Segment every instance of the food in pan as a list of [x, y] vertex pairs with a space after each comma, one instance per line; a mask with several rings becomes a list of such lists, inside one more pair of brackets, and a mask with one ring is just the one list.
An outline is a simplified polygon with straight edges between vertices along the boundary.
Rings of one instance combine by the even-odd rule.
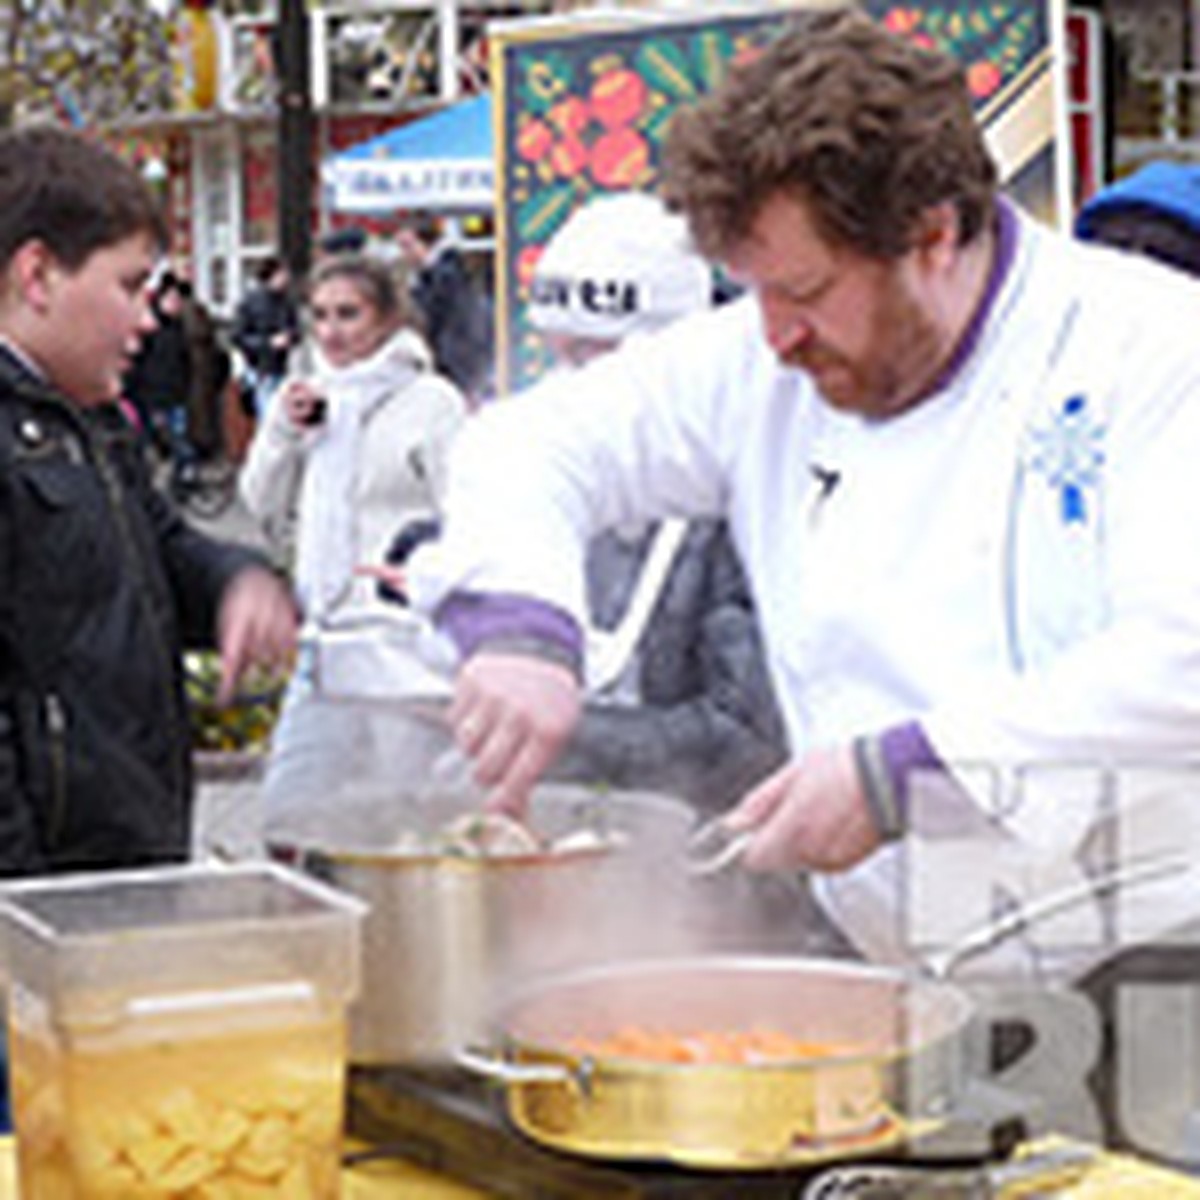
[[853, 1052], [850, 1046], [805, 1040], [771, 1028], [732, 1031], [704, 1029], [685, 1031], [653, 1030], [636, 1026], [625, 1026], [605, 1037], [573, 1037], [567, 1041], [566, 1048], [575, 1054], [596, 1058], [617, 1058], [657, 1063], [730, 1064], [784, 1063], [843, 1056]]
[[605, 833], [591, 828], [578, 828], [553, 839], [543, 839], [523, 823], [502, 814], [470, 813], [454, 819], [431, 836], [410, 830], [404, 832], [391, 848], [392, 852], [401, 855], [424, 856], [429, 855], [474, 858], [492, 858], [515, 857], [537, 854], [574, 854], [612, 849], [623, 843], [623, 835], [613, 831]]

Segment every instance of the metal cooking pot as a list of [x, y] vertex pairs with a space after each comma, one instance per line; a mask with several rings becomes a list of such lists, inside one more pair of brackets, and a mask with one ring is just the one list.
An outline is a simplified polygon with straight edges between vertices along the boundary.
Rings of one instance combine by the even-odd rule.
[[[949, 977], [960, 964], [1023, 928], [1118, 888], [1150, 882], [1193, 868], [1186, 858], [1173, 857], [1122, 866], [1089, 882], [1059, 889], [982, 927], [912, 972], [820, 958], [717, 956], [621, 964], [543, 982], [511, 1000], [496, 1022], [497, 1054], [466, 1050], [457, 1056], [461, 1065], [505, 1084], [508, 1112], [516, 1127], [538, 1142], [590, 1157], [668, 1161], [693, 1168], [743, 1169], [817, 1163], [908, 1142], [942, 1123], [960, 1098], [966, 1081], [972, 1001]], [[574, 1039], [606, 1040], [623, 1027], [675, 1032], [767, 1029], [830, 1048], [830, 1052], [784, 1061], [727, 1064], [658, 1062], [613, 1054], [584, 1054], [572, 1048]]]
[[541, 975], [630, 954], [669, 951], [683, 935], [685, 900], [681, 863], [695, 815], [685, 803], [658, 795], [547, 784], [533, 790], [528, 825], [547, 840], [585, 828], [616, 841], [612, 848], [485, 858], [403, 852], [393, 848], [403, 830], [434, 836], [461, 813], [478, 810], [479, 796], [363, 790], [341, 794], [308, 817], [284, 842], [275, 836], [271, 851], [369, 903], [364, 929], [362, 988], [350, 1012], [351, 1061], [364, 1066], [443, 1060], [484, 1033], [493, 1009], [515, 987]]
[[[896, 1144], [943, 1116], [960, 1089], [962, 1034], [972, 1008], [958, 987], [933, 980], [917, 982], [895, 971], [832, 960], [727, 956], [629, 964], [579, 972], [531, 989], [507, 1008], [500, 1021], [505, 1060], [470, 1052], [459, 1054], [462, 1065], [505, 1082], [508, 1113], [518, 1128], [538, 1142], [579, 1154], [602, 1158], [663, 1160], [694, 1168], [745, 1169], [810, 1163]], [[726, 1064], [656, 1063], [609, 1055], [584, 1055], [569, 1049], [573, 1038], [602, 1038], [626, 1026], [672, 1030], [767, 1029], [832, 1047], [830, 1054], [777, 1062]]]

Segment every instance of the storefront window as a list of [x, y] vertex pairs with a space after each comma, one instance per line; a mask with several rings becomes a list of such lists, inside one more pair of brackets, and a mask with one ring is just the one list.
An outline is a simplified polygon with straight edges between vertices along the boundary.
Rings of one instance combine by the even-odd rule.
[[326, 39], [329, 69], [329, 101], [336, 106], [394, 106], [408, 100], [438, 96], [438, 49], [436, 12], [409, 11], [331, 14], [327, 17]]
[[226, 94], [226, 103], [237, 111], [266, 110], [274, 104], [277, 91], [277, 79], [272, 42], [275, 23], [271, 18], [235, 18], [232, 27], [231, 71]]
[[220, 309], [229, 303], [227, 258], [236, 236], [232, 227], [233, 209], [229, 198], [235, 177], [228, 137], [220, 131], [205, 131], [197, 135], [193, 143], [193, 178], [195, 213], [193, 232], [194, 253], [193, 273], [198, 292], [202, 299]]
[[276, 131], [268, 126], [244, 130], [242, 144], [242, 241], [248, 249], [264, 252], [273, 249], [276, 239], [277, 203], [277, 142]]

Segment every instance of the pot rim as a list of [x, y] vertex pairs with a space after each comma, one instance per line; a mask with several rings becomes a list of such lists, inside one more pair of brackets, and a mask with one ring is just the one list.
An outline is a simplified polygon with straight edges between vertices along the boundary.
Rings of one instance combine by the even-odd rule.
[[545, 850], [515, 854], [477, 855], [450, 852], [396, 851], [324, 846], [316, 842], [272, 840], [267, 841], [268, 852], [282, 861], [301, 865], [314, 862], [325, 862], [348, 866], [381, 868], [391, 870], [446, 868], [457, 870], [492, 870], [536, 866], [552, 867], [572, 864], [581, 860], [606, 858], [614, 853], [618, 847], [605, 846], [589, 847], [561, 851]]
[[[805, 1068], [839, 1068], [861, 1065], [876, 1067], [908, 1058], [945, 1039], [960, 1036], [976, 1010], [966, 990], [956, 983], [899, 968], [839, 959], [797, 955], [741, 955], [720, 953], [711, 955], [690, 955], [659, 959], [630, 959], [547, 977], [507, 998], [494, 1018], [501, 1049], [574, 1064], [575, 1069], [653, 1077], [685, 1071], [690, 1075]], [[591, 1055], [570, 1050], [560, 1043], [512, 1032], [524, 1006], [552, 1001], [557, 993], [568, 993], [575, 987], [632, 979], [684, 975], [697, 971], [749, 975], [790, 975], [851, 980], [895, 988], [907, 1004], [914, 992], [936, 997], [951, 1010], [932, 1033], [911, 1044], [854, 1048], [842, 1053], [749, 1063], [654, 1062], [615, 1054]]]
[[[447, 866], [459, 869], [500, 869], [535, 866], [546, 867], [608, 857], [624, 850], [624, 842], [558, 850], [546, 848], [509, 854], [475, 855], [430, 851], [389, 850], [386, 846], [358, 844], [319, 832], [293, 832], [282, 828], [277, 832], [268, 832], [263, 840], [269, 853], [284, 862], [297, 865], [322, 861], [341, 865], [398, 869], [429, 868]], [[684, 800], [660, 790], [611, 787], [587, 783], [548, 781], [536, 787], [532, 799], [533, 804], [568, 805], [595, 805], [601, 814], [606, 807], [629, 807], [647, 817], [654, 814], [695, 825], [695, 813]]]

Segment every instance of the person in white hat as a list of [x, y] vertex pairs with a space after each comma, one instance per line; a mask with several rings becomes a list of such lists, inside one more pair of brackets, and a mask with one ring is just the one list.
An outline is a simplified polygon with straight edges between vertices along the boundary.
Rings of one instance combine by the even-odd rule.
[[692, 247], [683, 219], [669, 213], [659, 200], [648, 193], [630, 192], [598, 196], [576, 211], [548, 243], [536, 266], [531, 284], [528, 314], [531, 323], [543, 336], [552, 354], [561, 362], [579, 365], [613, 348], [631, 334], [656, 330], [710, 305], [713, 292], [712, 270]]
[[[602, 534], [589, 547], [587, 577], [592, 626], [588, 633], [588, 711], [553, 777], [675, 792], [710, 814], [720, 811], [785, 759], [784, 728], [773, 696], [749, 592], [724, 521], [669, 519]], [[681, 317], [711, 306], [713, 290], [712, 270], [692, 246], [684, 224], [649, 193], [600, 195], [575, 212], [552, 238], [538, 261], [531, 284], [528, 315], [561, 369], [571, 369], [615, 348], [629, 337], [650, 335]]]

